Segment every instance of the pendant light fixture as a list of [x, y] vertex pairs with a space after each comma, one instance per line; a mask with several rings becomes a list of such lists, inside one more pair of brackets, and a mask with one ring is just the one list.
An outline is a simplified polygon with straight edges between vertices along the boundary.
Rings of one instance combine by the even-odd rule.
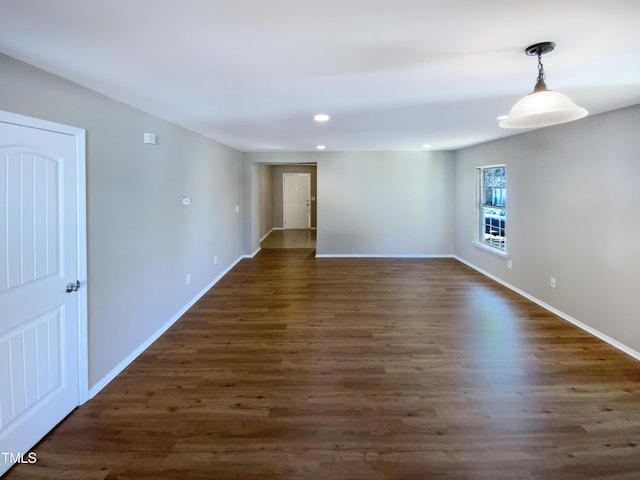
[[533, 91], [515, 104], [507, 117], [500, 122], [499, 126], [503, 128], [538, 128], [573, 121], [584, 117], [588, 114], [587, 110], [576, 105], [564, 94], [546, 89], [545, 74], [541, 59], [542, 55], [553, 51], [555, 47], [555, 42], [543, 42], [529, 46], [525, 50], [526, 55], [538, 57], [538, 77]]

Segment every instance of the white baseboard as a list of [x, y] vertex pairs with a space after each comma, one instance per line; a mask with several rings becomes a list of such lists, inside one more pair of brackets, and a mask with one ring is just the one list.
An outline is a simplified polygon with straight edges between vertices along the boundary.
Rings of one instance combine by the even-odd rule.
[[89, 389], [87, 400], [92, 398], [98, 393], [162, 335], [178, 320], [204, 295], [240, 261], [244, 257], [238, 257], [233, 263], [222, 272], [173, 316], [159, 329], [116, 366], [105, 376]]
[[550, 312], [571, 323], [594, 336], [636, 359], [640, 361], [640, 352], [633, 349], [597, 330], [535, 297], [507, 282], [467, 261], [457, 256], [452, 256], [457, 260], [520, 295], [535, 303]]
[[318, 258], [416, 258], [414, 259], [423, 258], [455, 258], [452, 254], [441, 254], [443, 255], [433, 254], [318, 254], [316, 253], [315, 257]]
[[245, 259], [250, 259], [255, 257], [262, 249], [263, 248], [259, 247], [251, 254], [248, 254], [242, 255], [242, 258]]

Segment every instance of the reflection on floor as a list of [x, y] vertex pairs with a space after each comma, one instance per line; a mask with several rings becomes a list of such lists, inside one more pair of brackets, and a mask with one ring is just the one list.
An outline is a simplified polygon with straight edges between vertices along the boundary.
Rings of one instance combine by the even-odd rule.
[[316, 248], [316, 229], [303, 229], [301, 230], [274, 230], [261, 242], [260, 246], [264, 249], [287, 248]]

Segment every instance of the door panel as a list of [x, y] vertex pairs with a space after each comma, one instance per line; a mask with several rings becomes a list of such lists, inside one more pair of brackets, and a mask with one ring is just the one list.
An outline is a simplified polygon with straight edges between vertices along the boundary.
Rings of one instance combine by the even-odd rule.
[[307, 173], [283, 173], [283, 226], [286, 229], [305, 228], [310, 228], [310, 181], [311, 175]]
[[3, 373], [10, 381], [3, 385], [0, 395], [0, 404], [2, 408], [2, 426], [7, 425], [24, 413], [44, 397], [62, 386], [61, 382], [62, 374], [61, 370], [62, 362], [60, 346], [63, 342], [61, 335], [61, 323], [63, 312], [59, 309], [52, 312], [48, 312], [5, 334], [0, 340], [0, 364], [5, 366]]
[[[0, 451], [15, 454], [25, 453], [79, 403], [78, 293], [65, 291], [66, 284], [79, 280], [78, 247], [78, 148], [76, 136], [26, 126], [0, 122], [0, 227], [5, 231], [0, 237], [0, 434]], [[0, 460], [0, 475], [12, 466]]]
[[[0, 224], [4, 225], [7, 236], [0, 240], [0, 248], [6, 263], [0, 284], [0, 292], [52, 275], [59, 274], [59, 204], [58, 166], [56, 161], [41, 155], [21, 153], [18, 149], [5, 148], [3, 158], [0, 159], [0, 182], [5, 185], [6, 196], [0, 201]], [[11, 252], [10, 256], [6, 256], [7, 252]]]

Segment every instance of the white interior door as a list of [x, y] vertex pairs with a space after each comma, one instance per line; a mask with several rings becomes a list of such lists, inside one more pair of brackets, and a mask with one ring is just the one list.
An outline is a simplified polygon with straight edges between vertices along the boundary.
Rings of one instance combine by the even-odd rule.
[[286, 229], [305, 229], [310, 228], [310, 181], [311, 175], [307, 173], [283, 173], [283, 227]]
[[84, 194], [84, 131], [67, 127], [67, 134], [51, 130], [56, 124], [0, 112], [0, 284], [0, 452], [0, 475], [10, 468], [13, 464], [80, 403], [79, 360], [79, 320], [85, 313], [79, 298], [87, 298], [74, 287], [79, 279], [84, 283], [83, 268], [79, 215], [79, 193]]

